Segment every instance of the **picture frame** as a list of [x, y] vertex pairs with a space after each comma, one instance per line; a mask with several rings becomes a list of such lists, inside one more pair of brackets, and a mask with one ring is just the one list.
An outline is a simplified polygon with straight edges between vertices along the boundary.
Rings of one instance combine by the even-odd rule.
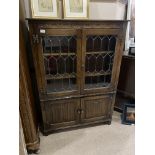
[[89, 17], [89, 0], [63, 0], [63, 11], [64, 19], [88, 19]]
[[[135, 104], [131, 104], [128, 103], [124, 104], [124, 106], [122, 116], [122, 124], [131, 125], [131, 124], [135, 124], [135, 109]], [[134, 111], [133, 109], [131, 113], [130, 110], [127, 109], [132, 109], [130, 108], [134, 109]]]
[[59, 11], [58, 0], [30, 0], [31, 2], [31, 8], [32, 18], [42, 18], [55, 19], [59, 18]]

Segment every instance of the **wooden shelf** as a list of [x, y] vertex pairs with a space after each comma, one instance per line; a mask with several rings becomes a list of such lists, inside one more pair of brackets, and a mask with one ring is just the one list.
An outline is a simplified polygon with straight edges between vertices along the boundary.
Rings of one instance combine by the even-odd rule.
[[53, 84], [48, 84], [47, 87], [47, 92], [49, 93], [53, 92], [51, 93], [55, 92], [59, 92], [70, 91], [77, 90], [77, 84], [75, 84], [71, 82], [70, 87], [68, 82], [63, 82], [63, 88], [61, 83], [57, 81], [58, 82], [51, 83]]
[[44, 56], [60, 56], [60, 55], [64, 56], [77, 55], [74, 53], [43, 53]]
[[114, 53], [114, 51], [98, 51], [94, 52], [86, 52], [86, 54], [101, 54]]
[[111, 75], [112, 73], [111, 72], [107, 72], [103, 73], [95, 72], [87, 73], [86, 71], [85, 76], [89, 77], [92, 76], [98, 76], [107, 75]]
[[[76, 53], [43, 53], [44, 56], [61, 56], [59, 55], [65, 56], [76, 55]], [[114, 53], [114, 51], [98, 51], [96, 52], [86, 52], [87, 55], [98, 54], [103, 54]]]
[[101, 83], [97, 83], [99, 84], [94, 83], [90, 84], [92, 83], [88, 84], [89, 83], [85, 84], [85, 89], [97, 88], [102, 87], [108, 87], [110, 83], [104, 82], [106, 83], [103, 82]]
[[48, 80], [52, 79], [50, 80], [55, 79], [57, 79], [55, 80], [60, 79], [65, 79], [72, 78], [76, 78], [76, 74], [61, 74], [57, 75], [46, 75], [46, 79]]
[[109, 19], [56, 19], [42, 18], [25, 18], [26, 20], [31, 21], [48, 21], [55, 22], [53, 21], [59, 22], [57, 21], [68, 22], [88, 22], [92, 23], [97, 22], [130, 22], [130, 20], [118, 19], [110, 20], [112, 19], [107, 20]]

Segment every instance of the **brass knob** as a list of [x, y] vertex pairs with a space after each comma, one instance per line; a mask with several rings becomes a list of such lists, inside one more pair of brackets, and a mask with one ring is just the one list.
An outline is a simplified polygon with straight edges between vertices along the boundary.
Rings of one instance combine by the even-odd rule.
[[80, 114], [81, 114], [81, 110], [79, 109], [77, 109], [77, 113]]
[[84, 110], [80, 109], [77, 109], [77, 113], [80, 114], [84, 113]]
[[82, 64], [82, 70], [84, 68], [84, 64]]
[[81, 113], [84, 113], [84, 110], [81, 109]]

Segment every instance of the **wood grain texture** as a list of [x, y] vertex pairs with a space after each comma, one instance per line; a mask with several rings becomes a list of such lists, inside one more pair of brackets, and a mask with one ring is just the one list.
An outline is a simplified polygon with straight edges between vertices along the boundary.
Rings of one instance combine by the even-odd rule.
[[83, 110], [82, 117], [82, 122], [85, 122], [101, 120], [104, 118], [108, 119], [110, 115], [109, 111], [110, 113], [110, 108], [112, 104], [112, 96], [110, 95], [106, 95], [104, 96], [99, 96], [91, 97], [87, 97], [83, 99], [82, 98], [81, 104], [83, 105], [81, 105]]
[[77, 120], [76, 116], [77, 118], [78, 101], [79, 100], [75, 99], [73, 100], [63, 100], [50, 103], [48, 102], [46, 106], [45, 104], [45, 109], [47, 112], [46, 118], [48, 122], [46, 123], [53, 124], [57, 124], [61, 123], [68, 122], [76, 121]]
[[[42, 130], [44, 134], [47, 134], [59, 130], [66, 129], [88, 125], [91, 125], [99, 123], [104, 123], [106, 122], [110, 124], [111, 121], [115, 97], [119, 74], [124, 42], [126, 27], [128, 21], [114, 21], [74, 20], [52, 20], [28, 19], [30, 29], [30, 33], [31, 43], [33, 47], [33, 58], [35, 62], [35, 69], [37, 73], [38, 90], [40, 94], [40, 97], [43, 120], [43, 125]], [[41, 36], [69, 36], [76, 35], [77, 39], [77, 83], [78, 89], [76, 90], [56, 92], [47, 93], [46, 88], [45, 79], [45, 69], [41, 59], [43, 59], [43, 52], [41, 40]], [[86, 47], [86, 39], [87, 35], [116, 35], [116, 43], [114, 59], [112, 71], [112, 75], [110, 84], [105, 87], [86, 89], [85, 86], [85, 69]], [[39, 39], [39, 43], [32, 44], [34, 43], [32, 38], [33, 34], [37, 34]], [[44, 34], [40, 33], [40, 29], [45, 30]]]
[[44, 131], [53, 130], [64, 127], [69, 126], [71, 126], [77, 124], [79, 122], [80, 116], [78, 112], [78, 110], [80, 107], [80, 100], [78, 99], [69, 99], [65, 100], [53, 101], [41, 102], [43, 108], [44, 105], [44, 110], [42, 107], [42, 109], [44, 112], [44, 122], [46, 125], [44, 127]]
[[127, 97], [132, 98], [134, 99], [135, 97], [135, 58], [133, 57], [127, 56], [123, 56], [122, 62], [121, 65], [119, 80], [118, 85], [118, 93], [119, 93]]
[[26, 51], [25, 46], [25, 42], [23, 36], [22, 26], [20, 24], [20, 34], [19, 53], [19, 108], [22, 122], [25, 139], [27, 149], [30, 150], [38, 150], [39, 148], [39, 142], [38, 127], [38, 123], [37, 121], [33, 95], [31, 83], [27, 61]]

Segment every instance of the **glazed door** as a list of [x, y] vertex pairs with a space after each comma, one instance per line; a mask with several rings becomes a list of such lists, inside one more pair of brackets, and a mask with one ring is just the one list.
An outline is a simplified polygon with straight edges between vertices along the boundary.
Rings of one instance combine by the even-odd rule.
[[105, 91], [115, 90], [114, 89], [116, 85], [115, 80], [116, 82], [116, 72], [118, 71], [119, 67], [116, 62], [121, 60], [117, 57], [116, 59], [116, 56], [120, 55], [121, 51], [120, 46], [121, 43], [118, 38], [120, 31], [119, 29], [85, 29], [83, 30], [82, 43], [83, 43], [82, 48], [82, 77], [81, 92], [85, 94], [86, 93], [102, 93]]
[[80, 50], [81, 52], [80, 45], [81, 43], [79, 38], [79, 31], [75, 29], [43, 29], [45, 30], [40, 30], [41, 43], [38, 45], [40, 69], [42, 81], [43, 81], [42, 84], [44, 88], [44, 93], [55, 97], [58, 96], [64, 96], [68, 95], [79, 94], [80, 90], [80, 86], [79, 73], [80, 71], [78, 65], [79, 67], [80, 61]]

